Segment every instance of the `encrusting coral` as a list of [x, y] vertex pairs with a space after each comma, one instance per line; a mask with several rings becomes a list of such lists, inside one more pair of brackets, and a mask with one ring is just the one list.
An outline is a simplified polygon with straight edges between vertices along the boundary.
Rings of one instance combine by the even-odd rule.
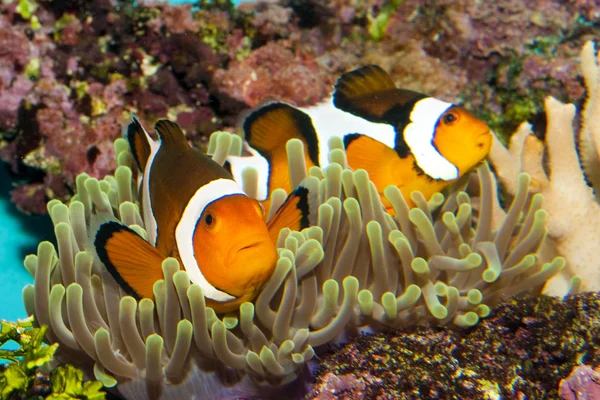
[[567, 259], [567, 267], [547, 284], [546, 293], [562, 296], [575, 276], [580, 276], [581, 290], [600, 290], [600, 262], [597, 256], [597, 248], [600, 237], [600, 208], [598, 193], [600, 182], [600, 124], [596, 121], [600, 116], [600, 69], [593, 42], [587, 42], [581, 53], [581, 68], [587, 89], [587, 99], [581, 115], [581, 129], [577, 135], [573, 126], [576, 110], [574, 104], [564, 104], [551, 97], [546, 98], [547, 129], [544, 142], [535, 136], [529, 123], [523, 123], [512, 137], [507, 150], [496, 138], [493, 143], [490, 158], [499, 179], [510, 194], [517, 194], [516, 177], [524, 171], [532, 177], [532, 192], [544, 195], [544, 207], [548, 213], [548, 235], [556, 251]]
[[[306, 170], [302, 144], [294, 139], [287, 144], [293, 186], [301, 182], [318, 194], [318, 223], [300, 232], [284, 230], [279, 235], [277, 268], [254, 303], [244, 303], [238, 312], [218, 316], [206, 306], [200, 286], [192, 283], [173, 258], [163, 262], [164, 279], [154, 285], [154, 300], [142, 299], [139, 303], [125, 294], [98, 261], [86, 250], [89, 239], [88, 225], [94, 213], [109, 213], [145, 237], [137, 200], [131, 155], [124, 139], [115, 141], [118, 166], [115, 174], [100, 181], [83, 174], [77, 178], [77, 193], [68, 206], [55, 199], [47, 205], [55, 227], [58, 253], [50, 242], [41, 242], [37, 254], [26, 257], [25, 265], [36, 281], [23, 291], [27, 311], [49, 327], [45, 338], [59, 344], [59, 361], [77, 362], [109, 386], [118, 385], [119, 393], [129, 399], [189, 397], [190, 393], [203, 399], [251, 396], [266, 388], [294, 380], [316, 352], [313, 348], [366, 329], [422, 324], [472, 326], [501, 300], [519, 293], [539, 293], [546, 280], [565, 267], [560, 256], [547, 263], [535, 255], [546, 235], [546, 212], [541, 209], [542, 195], [535, 195], [528, 204], [529, 176], [519, 175], [514, 203], [497, 229], [492, 229], [491, 216], [496, 195], [495, 182], [486, 163], [477, 170], [480, 192], [475, 210], [467, 193], [457, 190], [446, 199], [439, 193], [427, 201], [416, 191], [412, 196], [418, 207], [409, 210], [398, 188], [389, 186], [384, 193], [396, 211], [396, 218], [384, 212], [377, 191], [364, 170], [348, 170], [341, 140], [331, 142], [331, 166]], [[238, 136], [223, 132], [213, 134], [209, 149], [216, 161], [222, 163], [230, 152], [239, 153], [242, 146]], [[256, 170], [247, 170], [243, 184], [249, 195], [255, 194]], [[274, 191], [271, 212], [287, 197], [282, 190]]]
[[552, 0], [523, 2], [507, 0], [485, 2], [468, 0], [448, 1], [280, 0], [242, 2], [236, 10], [229, 1], [197, 1], [174, 5], [164, 1], [89, 0], [85, 1], [3, 0], [0, 4], [0, 158], [10, 165], [16, 186], [11, 193], [12, 200], [25, 212], [44, 213], [47, 200], [54, 197], [65, 201], [72, 195], [76, 177], [81, 171], [99, 179], [116, 168], [112, 144], [132, 109], [144, 124], [166, 117], [178, 123], [199, 148], [214, 129], [232, 128], [241, 110], [274, 98], [305, 107], [325, 99], [339, 74], [362, 65], [377, 64], [389, 72], [397, 86], [431, 95], [452, 103], [465, 98], [467, 107], [504, 135], [540, 109], [543, 94], [573, 101], [584, 93], [574, 63], [581, 41], [598, 36], [595, 26], [600, 15], [596, 2]]
[[305, 399], [331, 400], [340, 399], [391, 399], [398, 400], [431, 399], [539, 399], [589, 400], [600, 398], [600, 353], [596, 350], [600, 344], [600, 292], [586, 292], [564, 298], [535, 295], [517, 296], [495, 307], [491, 315], [469, 330], [457, 330], [418, 326], [400, 331], [386, 331], [362, 336], [342, 346], [332, 346], [319, 354], [319, 365], [312, 377], [312, 389]]

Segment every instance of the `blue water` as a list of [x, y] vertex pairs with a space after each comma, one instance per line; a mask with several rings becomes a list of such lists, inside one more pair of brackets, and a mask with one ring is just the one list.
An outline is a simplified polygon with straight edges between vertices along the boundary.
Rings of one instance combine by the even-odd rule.
[[27, 317], [23, 304], [21, 292], [24, 286], [34, 281], [22, 264], [25, 256], [36, 252], [37, 244], [43, 240], [53, 240], [52, 225], [49, 216], [29, 216], [19, 211], [10, 200], [10, 191], [13, 186], [5, 164], [0, 162], [0, 286], [1, 290], [0, 313], [0, 319], [14, 320]]

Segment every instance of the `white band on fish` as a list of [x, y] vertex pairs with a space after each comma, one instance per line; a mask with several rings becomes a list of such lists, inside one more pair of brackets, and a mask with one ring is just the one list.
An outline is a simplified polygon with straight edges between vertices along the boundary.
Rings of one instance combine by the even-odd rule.
[[152, 139], [146, 130], [140, 125], [143, 132], [150, 147], [151, 151], [147, 162], [147, 166], [143, 172], [142, 189], [142, 199], [144, 226], [148, 235], [148, 241], [154, 246], [156, 246], [158, 231], [157, 223], [152, 206], [152, 200], [150, 194], [150, 172], [156, 156], [160, 149], [160, 144]]
[[458, 168], [440, 154], [433, 144], [436, 130], [436, 124], [439, 119], [452, 104], [433, 98], [429, 97], [420, 100], [416, 102], [410, 115], [411, 123], [406, 126], [404, 130], [404, 138], [415, 159], [418, 166], [430, 177], [434, 179], [439, 179], [447, 181], [453, 180], [458, 178], [459, 174]]
[[197, 224], [205, 208], [214, 201], [228, 195], [245, 194], [238, 184], [234, 181], [229, 179], [217, 179], [206, 184], [197, 190], [188, 203], [176, 228], [175, 235], [180, 257], [191, 281], [200, 285], [202, 289], [204, 296], [212, 300], [223, 302], [237, 299], [228, 294], [217, 289], [209, 283], [203, 275], [198, 266], [194, 252], [193, 241], [189, 239], [193, 237]]

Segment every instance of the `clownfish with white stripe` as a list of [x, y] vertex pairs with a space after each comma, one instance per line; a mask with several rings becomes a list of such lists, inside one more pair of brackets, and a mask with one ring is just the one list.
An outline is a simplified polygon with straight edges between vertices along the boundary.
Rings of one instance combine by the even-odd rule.
[[409, 195], [416, 190], [420, 191], [427, 199], [457, 180], [483, 160], [489, 153], [492, 141], [491, 129], [482, 121], [461, 107], [417, 92], [397, 88], [387, 73], [379, 66], [369, 65], [341, 75], [337, 82], [331, 99], [313, 107], [297, 108], [282, 102], [269, 103], [250, 113], [243, 122], [244, 133], [252, 157], [228, 157], [229, 167], [235, 179], [241, 182], [242, 172], [248, 165], [259, 169], [259, 200], [268, 202], [267, 196], [275, 187], [291, 191], [286, 154], [286, 142], [295, 137], [305, 144], [306, 167], [328, 165], [328, 141], [335, 136], [343, 138], [348, 164], [352, 169], [365, 169], [374, 183], [388, 212], [394, 214], [389, 202], [382, 196], [387, 185], [395, 185], [400, 189], [409, 206], [415, 207]]
[[227, 312], [238, 308], [243, 302], [252, 300], [273, 272], [277, 261], [276, 241], [280, 230], [286, 227], [299, 231], [309, 225], [308, 189], [302, 186], [295, 189], [268, 224], [265, 221], [263, 208], [258, 201], [247, 196], [226, 169], [201, 152], [190, 147], [181, 129], [174, 123], [167, 120], [159, 120], [154, 127], [160, 141], [154, 141], [134, 116], [127, 130], [127, 138], [136, 163], [142, 173], [140, 191], [142, 215], [148, 235], [147, 241], [130, 228], [116, 221], [108, 221], [100, 225], [93, 240], [96, 253], [109, 272], [127, 293], [137, 299], [153, 297], [153, 284], [163, 278], [161, 264], [166, 257], [175, 257], [188, 274], [191, 281], [201, 286], [208, 305], [218, 312]]

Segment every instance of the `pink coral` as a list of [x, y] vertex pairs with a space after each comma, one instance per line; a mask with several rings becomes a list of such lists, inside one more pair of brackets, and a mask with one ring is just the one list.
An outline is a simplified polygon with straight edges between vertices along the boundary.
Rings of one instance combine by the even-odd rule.
[[293, 16], [293, 10], [288, 7], [284, 7], [278, 4], [274, 4], [263, 2], [257, 2], [255, 6], [255, 14], [251, 22], [252, 26], [256, 29], [258, 34], [263, 38], [272, 38], [285, 37], [289, 36], [290, 30], [290, 21]]
[[123, 107], [125, 104], [125, 100], [124, 96], [127, 91], [127, 87], [125, 79], [118, 79], [103, 88], [103, 98], [107, 109], [111, 109], [115, 107]]
[[64, 125], [64, 117], [62, 111], [51, 108], [45, 108], [38, 111], [36, 115], [36, 119], [39, 127], [40, 133], [45, 136], [49, 137], [55, 133], [63, 131]]
[[210, 132], [214, 131], [217, 127], [214, 123], [213, 120], [214, 115], [212, 110], [207, 107], [201, 107], [196, 110], [188, 112], [187, 111], [181, 112], [177, 115], [176, 121], [180, 126], [183, 129], [187, 132], [203, 131]]
[[312, 105], [321, 100], [329, 94], [332, 82], [316, 62], [314, 58], [307, 54], [295, 54], [280, 42], [271, 42], [254, 51], [242, 61], [231, 65], [228, 70], [221, 69], [216, 72], [214, 79], [220, 82], [220, 91], [251, 106], [255, 106], [268, 99], [273, 98], [293, 103], [299, 106]]
[[82, 25], [79, 19], [74, 18], [65, 25], [60, 31], [58, 35], [58, 41], [59, 45], [74, 46], [77, 44], [80, 39], [80, 35], [82, 30]]
[[0, 130], [12, 131], [17, 127], [18, 111], [21, 105], [23, 99], [32, 88], [33, 84], [26, 76], [17, 76], [9, 87], [4, 87], [0, 86], [0, 99], [2, 99], [0, 103]]
[[14, 62], [18, 67], [23, 67], [29, 62], [29, 41], [22, 31], [8, 28], [0, 28], [0, 59], [5, 58]]
[[17, 206], [20, 210], [26, 213], [41, 214], [45, 214], [45, 205], [48, 199], [45, 192], [45, 186], [41, 183], [34, 183], [32, 184], [28, 184], [17, 187], [11, 191], [11, 199]]
[[70, 97], [71, 90], [68, 87], [52, 78], [42, 78], [36, 82], [32, 89], [28, 94], [26, 98], [29, 104], [40, 106], [44, 105], [47, 107], [59, 110], [70, 116], [73, 115], [72, 104]]
[[571, 373], [567, 378], [560, 381], [559, 386], [559, 394], [563, 400], [595, 400], [600, 399], [600, 372], [586, 365], [579, 365], [573, 369]]
[[[366, 399], [367, 397], [364, 392], [366, 387], [362, 377], [358, 378], [353, 374], [350, 374], [338, 376], [333, 373], [329, 372], [322, 377], [319, 385], [312, 388], [314, 392], [318, 393], [312, 398], [318, 400], [353, 399]], [[368, 377], [370, 382], [373, 382], [373, 377]]]
[[[470, 99], [478, 98], [486, 112], [502, 112], [496, 97], [484, 96], [492, 72], [507, 60], [502, 54], [517, 55], [523, 69], [510, 85], [526, 94], [531, 89], [540, 88], [562, 98], [580, 96], [582, 87], [572, 66], [578, 34], [561, 41], [552, 56], [530, 50], [563, 32], [590, 33], [578, 31], [580, 17], [597, 20], [597, 2], [545, 0], [479, 2], [472, 0], [403, 1], [396, 9], [386, 0], [266, 1], [243, 3], [234, 14], [215, 8], [192, 11], [191, 5], [171, 5], [164, 2], [141, 2], [134, 7], [115, 0], [41, 1], [35, 15], [41, 26], [35, 30], [16, 11], [17, 2], [0, 2], [0, 129], [4, 143], [0, 156], [15, 168], [31, 153], [56, 157], [62, 172], [45, 171], [53, 181], [43, 183], [51, 194], [62, 195], [72, 184], [77, 171], [99, 174], [112, 166], [102, 160], [110, 152], [108, 143], [120, 134], [120, 118], [131, 109], [151, 125], [158, 118], [174, 114], [195, 144], [212, 130], [234, 126], [242, 109], [273, 98], [309, 106], [328, 96], [339, 73], [369, 63], [378, 63], [390, 72], [396, 84], [454, 101], [467, 92]], [[389, 18], [380, 41], [373, 41], [373, 29], [384, 12]], [[39, 60], [39, 71], [29, 61]], [[82, 94], [81, 85], [87, 85], [88, 91]], [[149, 67], [158, 71], [148, 75]]]
[[172, 6], [164, 3], [161, 5], [162, 11], [162, 17], [164, 24], [169, 31], [173, 33], [184, 33], [188, 31], [196, 32], [199, 27], [199, 22], [194, 20], [192, 17], [192, 4], [182, 4], [178, 6]]

